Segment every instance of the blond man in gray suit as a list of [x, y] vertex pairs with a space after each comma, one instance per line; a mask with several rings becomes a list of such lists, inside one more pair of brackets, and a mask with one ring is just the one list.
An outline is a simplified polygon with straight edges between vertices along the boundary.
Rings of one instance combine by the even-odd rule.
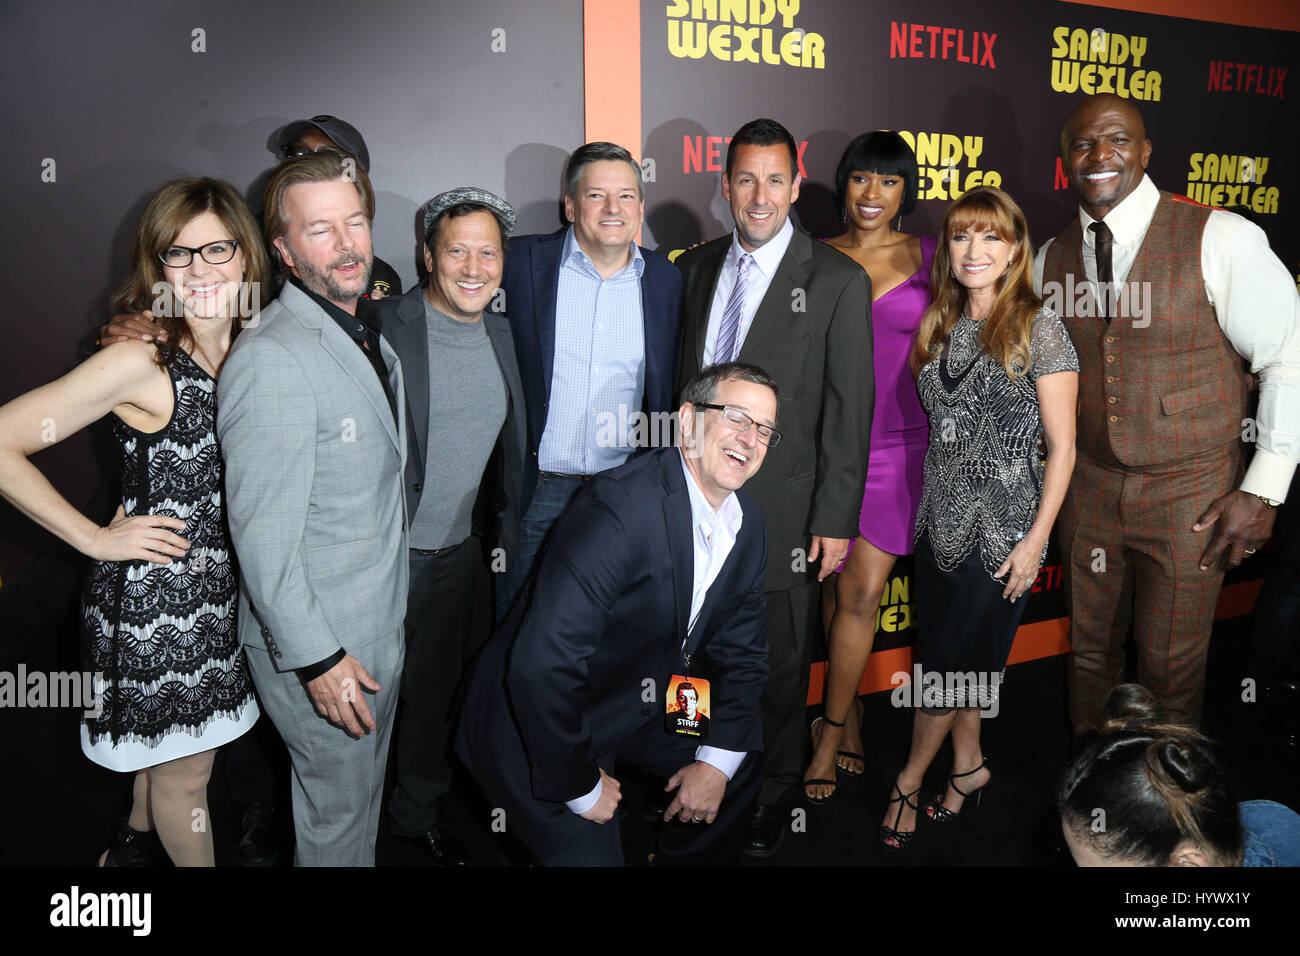
[[267, 185], [265, 230], [289, 276], [281, 294], [235, 342], [219, 383], [217, 429], [226, 463], [227, 508], [241, 573], [240, 633], [260, 699], [290, 750], [298, 865], [373, 865], [384, 772], [403, 659], [403, 619], [408, 587], [406, 518], [402, 484], [405, 441], [405, 402], [399, 362], [360, 300], [366, 289], [372, 260], [373, 192], [364, 170], [339, 153], [314, 153], [281, 165]]

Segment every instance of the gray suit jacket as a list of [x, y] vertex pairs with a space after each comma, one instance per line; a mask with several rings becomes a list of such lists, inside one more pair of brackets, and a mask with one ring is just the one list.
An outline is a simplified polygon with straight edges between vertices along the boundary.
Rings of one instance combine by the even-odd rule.
[[[240, 642], [266, 649], [278, 671], [287, 671], [319, 662], [343, 647], [365, 665], [364, 647], [380, 640], [400, 640], [408, 587], [406, 518], [402, 482], [405, 441], [405, 405], [399, 400], [397, 425], [373, 368], [354, 341], [300, 289], [288, 283], [281, 294], [235, 341], [219, 380], [217, 430], [226, 464], [227, 514], [241, 573]], [[381, 339], [381, 350], [395, 396], [404, 394], [397, 353]]]

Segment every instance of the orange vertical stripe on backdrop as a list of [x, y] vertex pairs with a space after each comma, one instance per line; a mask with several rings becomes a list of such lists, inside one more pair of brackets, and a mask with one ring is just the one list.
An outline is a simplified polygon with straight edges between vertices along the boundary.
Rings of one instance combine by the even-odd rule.
[[[586, 142], [607, 141], [625, 146], [639, 162], [641, 158], [641, 93], [640, 0], [585, 0], [583, 7], [584, 29], [584, 117]], [[635, 239], [640, 243], [642, 231], [638, 229]]]
[[584, 66], [585, 134], [587, 141], [609, 141], [624, 146], [640, 161], [641, 144], [641, 97], [640, 0], [586, 0], [583, 10], [584, 26]]

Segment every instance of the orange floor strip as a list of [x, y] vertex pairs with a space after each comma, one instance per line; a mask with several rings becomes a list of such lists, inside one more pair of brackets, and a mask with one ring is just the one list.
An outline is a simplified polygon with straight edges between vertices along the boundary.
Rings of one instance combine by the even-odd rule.
[[[1063, 617], [1024, 625], [1019, 628], [1008, 661], [1009, 665], [1069, 652], [1069, 619]], [[909, 683], [912, 667], [912, 651], [911, 646], [873, 653], [869, 658], [867, 667], [859, 687], [859, 695], [889, 690], [898, 685], [892, 681], [893, 675], [900, 672], [908, 675]], [[1249, 615], [1253, 609], [1262, 585], [1262, 579], [1231, 584], [1223, 588], [1219, 596], [1215, 617], [1216, 621]], [[822, 702], [826, 668], [826, 661], [812, 664], [806, 704], [813, 706]]]

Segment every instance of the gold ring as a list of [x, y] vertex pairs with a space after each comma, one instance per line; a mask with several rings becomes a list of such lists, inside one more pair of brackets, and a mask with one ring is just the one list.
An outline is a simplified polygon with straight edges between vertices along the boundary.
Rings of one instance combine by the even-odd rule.
[[1244, 553], [1248, 555], [1252, 555], [1256, 553], [1257, 549], [1253, 548], [1244, 548]]

